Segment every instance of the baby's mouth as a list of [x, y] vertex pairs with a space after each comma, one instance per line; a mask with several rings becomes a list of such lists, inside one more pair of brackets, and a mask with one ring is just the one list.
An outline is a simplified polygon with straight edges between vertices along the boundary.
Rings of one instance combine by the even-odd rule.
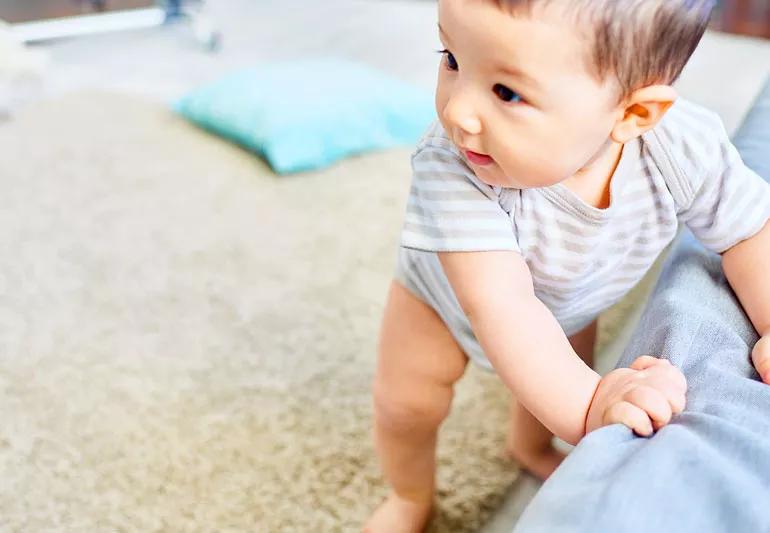
[[488, 155], [484, 154], [477, 153], [470, 150], [464, 150], [464, 153], [469, 162], [475, 165], [480, 166], [486, 166], [492, 164], [494, 161], [494, 159]]

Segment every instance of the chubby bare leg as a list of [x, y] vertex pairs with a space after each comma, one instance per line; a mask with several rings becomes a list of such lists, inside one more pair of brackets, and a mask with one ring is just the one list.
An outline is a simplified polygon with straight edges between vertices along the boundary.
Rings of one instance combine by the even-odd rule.
[[375, 442], [384, 476], [392, 488], [390, 495], [374, 512], [364, 527], [364, 531], [371, 533], [414, 533], [422, 531], [428, 523], [433, 508], [435, 492], [436, 448], [438, 428], [449, 412], [455, 383], [463, 374], [468, 360], [436, 312], [397, 282], [392, 283], [381, 329], [377, 369], [373, 389], [375, 420]]

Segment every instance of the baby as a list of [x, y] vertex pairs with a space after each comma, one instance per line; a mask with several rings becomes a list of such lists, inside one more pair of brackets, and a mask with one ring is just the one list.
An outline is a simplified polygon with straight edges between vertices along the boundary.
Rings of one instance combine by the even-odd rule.
[[684, 408], [686, 384], [682, 373], [664, 360], [646, 355], [602, 378], [590, 368], [598, 314], [619, 300], [639, 281], [676, 234], [680, 223], [686, 224], [706, 247], [722, 254], [725, 275], [762, 338], [753, 349], [753, 361], [764, 382], [770, 378], [770, 186], [744, 165], [715, 114], [677, 98], [673, 84], [705, 31], [713, 0], [439, 0], [439, 34], [444, 47], [436, 93], [437, 122], [431, 126], [413, 154], [413, 179], [395, 279], [390, 290], [382, 328], [374, 389], [376, 446], [392, 493], [370, 518], [365, 530], [390, 533], [423, 530], [434, 500], [436, 431], [450, 409], [454, 383], [461, 377], [469, 359], [495, 371], [514, 395], [508, 453], [536, 475], [545, 479], [564, 457], [551, 446], [553, 434], [572, 444], [600, 426], [621, 422], [643, 436], [651, 434]]

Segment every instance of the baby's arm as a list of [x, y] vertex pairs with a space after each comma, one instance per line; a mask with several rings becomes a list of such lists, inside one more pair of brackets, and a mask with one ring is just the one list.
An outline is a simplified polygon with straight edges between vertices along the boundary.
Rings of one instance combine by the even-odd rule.
[[634, 369], [618, 369], [602, 379], [577, 356], [555, 318], [535, 295], [530, 273], [522, 257], [514, 252], [455, 252], [439, 254], [442, 265], [452, 287], [483, 349], [503, 381], [525, 407], [556, 435], [568, 442], [577, 443], [588, 430], [612, 423], [624, 423], [644, 435], [652, 432], [651, 417], [658, 428], [668, 422], [672, 413], [680, 411], [684, 405], [684, 379], [671, 365], [644, 360]]
[[755, 367], [765, 383], [770, 384], [770, 221], [759, 233], [727, 250], [723, 255], [723, 269], [730, 284], [761, 338], [754, 348], [752, 356]]

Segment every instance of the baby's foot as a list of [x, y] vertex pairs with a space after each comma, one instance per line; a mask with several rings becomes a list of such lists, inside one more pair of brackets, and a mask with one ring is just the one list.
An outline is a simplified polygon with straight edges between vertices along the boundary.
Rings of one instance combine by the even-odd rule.
[[392, 493], [375, 511], [369, 519], [363, 529], [363, 533], [419, 533], [423, 531], [429, 521], [432, 510], [432, 502], [428, 501], [423, 503], [406, 500]]
[[544, 481], [551, 475], [564, 459], [566, 455], [555, 448], [551, 445], [538, 449], [524, 446], [509, 439], [505, 450], [507, 455], [519, 464], [521, 468], [529, 472], [536, 477]]

